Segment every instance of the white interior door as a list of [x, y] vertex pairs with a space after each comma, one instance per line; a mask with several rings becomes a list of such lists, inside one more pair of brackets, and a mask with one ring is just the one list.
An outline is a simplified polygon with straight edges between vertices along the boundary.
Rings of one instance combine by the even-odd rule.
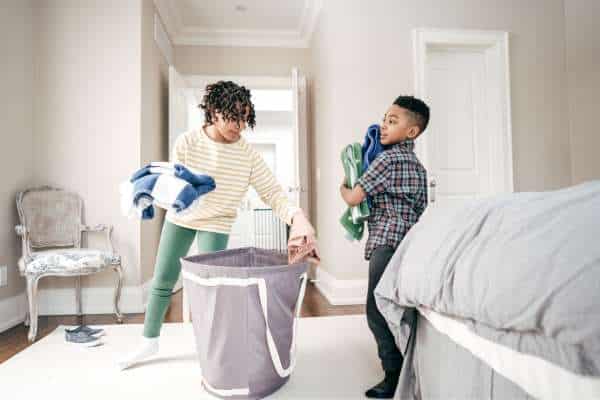
[[513, 191], [511, 112], [510, 105], [509, 38], [508, 32], [471, 30], [450, 30], [417, 28], [413, 31], [415, 86], [416, 95], [424, 99], [431, 107], [431, 120], [426, 132], [416, 141], [416, 152], [428, 171], [429, 201], [446, 204], [468, 199]]
[[490, 141], [489, 132], [486, 128], [486, 109], [484, 89], [484, 58], [482, 53], [475, 50], [455, 48], [429, 51], [426, 72], [426, 97], [432, 110], [431, 124], [425, 134], [427, 138], [427, 165], [430, 189], [430, 202], [446, 202], [477, 197], [490, 193], [490, 170], [489, 165]]
[[169, 66], [169, 153], [170, 158], [175, 138], [180, 134], [188, 130], [188, 103], [189, 99], [187, 86], [184, 80], [173, 66]]
[[292, 68], [292, 75], [293, 113], [294, 126], [295, 156], [295, 176], [296, 184], [289, 190], [294, 193], [298, 205], [304, 210], [307, 215], [310, 215], [310, 207], [309, 188], [310, 182], [308, 137], [307, 126], [307, 89], [306, 78], [301, 74], [297, 68]]
[[[174, 142], [178, 135], [188, 130], [188, 101], [189, 103], [188, 90], [185, 81], [179, 74], [172, 64], [169, 68], [169, 152], [169, 159], [171, 158]], [[182, 288], [182, 280], [180, 276], [173, 290], [174, 293]]]
[[433, 111], [430, 125], [425, 133], [425, 165], [428, 171], [429, 201], [444, 204], [451, 202], [490, 195], [497, 191], [493, 186], [492, 171], [493, 129], [490, 129], [489, 115], [499, 111], [492, 108], [486, 96], [486, 68], [484, 52], [475, 48], [457, 47], [451, 48], [433, 48], [428, 51], [425, 69], [425, 98]]

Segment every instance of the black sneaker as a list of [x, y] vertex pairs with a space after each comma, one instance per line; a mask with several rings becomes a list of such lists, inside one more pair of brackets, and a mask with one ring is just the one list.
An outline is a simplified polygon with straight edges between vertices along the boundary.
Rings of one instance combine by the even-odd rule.
[[369, 398], [385, 399], [389, 399], [393, 398], [395, 393], [398, 382], [400, 371], [386, 371], [386, 375], [383, 381], [379, 383], [365, 392], [365, 396]]

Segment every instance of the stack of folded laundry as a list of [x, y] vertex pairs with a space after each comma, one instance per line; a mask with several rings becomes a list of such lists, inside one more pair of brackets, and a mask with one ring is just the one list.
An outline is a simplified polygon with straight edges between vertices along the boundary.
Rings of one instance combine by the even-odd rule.
[[122, 213], [127, 216], [134, 216], [144, 219], [152, 219], [155, 213], [154, 205], [181, 215], [192, 209], [203, 195], [214, 190], [216, 186], [213, 177], [193, 171], [183, 165], [164, 162], [152, 162], [134, 173], [129, 180], [120, 185]]
[[[380, 127], [376, 124], [369, 126], [365, 135], [365, 139], [364, 144], [354, 143], [345, 147], [342, 152], [341, 159], [344, 169], [346, 184], [349, 188], [353, 188], [356, 184], [359, 178], [383, 149], [380, 140]], [[350, 240], [360, 241], [364, 233], [364, 224], [370, 213], [369, 209], [373, 200], [369, 197], [357, 206], [349, 207], [341, 217], [340, 222], [346, 231], [346, 237]]]
[[81, 325], [73, 329], [65, 329], [65, 340], [69, 343], [80, 345], [83, 347], [94, 347], [98, 346], [103, 345], [103, 341], [99, 338], [105, 334], [104, 330], [99, 328], [92, 328], [85, 325]]

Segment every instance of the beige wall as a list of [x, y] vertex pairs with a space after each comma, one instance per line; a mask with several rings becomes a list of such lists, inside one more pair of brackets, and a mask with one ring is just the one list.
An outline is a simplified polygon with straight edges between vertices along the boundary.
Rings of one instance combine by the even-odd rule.
[[[120, 216], [118, 184], [140, 165], [141, 66], [141, 2], [112, 0], [53, 0], [36, 2], [36, 90], [33, 156], [36, 164], [35, 183], [55, 185], [79, 193], [85, 201], [85, 221], [89, 224], [106, 223], [114, 226], [114, 239], [116, 250], [122, 255], [127, 285], [138, 285], [140, 281], [139, 260], [140, 254], [140, 222]], [[113, 286], [114, 276], [108, 272], [90, 277], [84, 284], [88, 286]], [[42, 286], [72, 287], [72, 281], [42, 282]], [[100, 245], [101, 237], [92, 237], [90, 245]]]
[[17, 261], [21, 254], [20, 245], [13, 228], [18, 222], [15, 201], [16, 193], [31, 184], [34, 166], [34, 160], [32, 156], [33, 132], [32, 100], [34, 96], [34, 90], [32, 82], [33, 72], [33, 15], [30, 1], [10, 0], [2, 2], [2, 10], [0, 14], [0, 52], [2, 59], [0, 66], [0, 105], [1, 137], [0, 148], [0, 223], [0, 265], [8, 265], [8, 285], [0, 289], [0, 300], [17, 295], [24, 290], [24, 281], [18, 274]]
[[266, 48], [234, 47], [190, 46], [175, 46], [175, 66], [180, 74], [213, 75], [242, 75], [287, 76], [291, 74], [292, 67], [297, 67], [307, 75], [310, 64], [310, 51], [306, 49]]
[[337, 192], [343, 174], [339, 164], [339, 152], [345, 144], [362, 139], [364, 128], [381, 118], [382, 113], [398, 94], [414, 92], [411, 29], [419, 27], [455, 29], [483, 29], [510, 31], [510, 63], [512, 102], [514, 166], [516, 190], [541, 190], [567, 186], [571, 180], [571, 163], [569, 150], [567, 88], [565, 57], [565, 28], [563, 4], [561, 0], [490, 0], [483, 2], [479, 0], [427, 0], [416, 2], [393, 0], [364, 1], [360, 0], [327, 0], [324, 4], [311, 45], [311, 54], [313, 78], [312, 102], [315, 168], [320, 168], [321, 180], [315, 183], [316, 226], [320, 237], [327, 241], [327, 246], [322, 246], [322, 266], [339, 279], [366, 278], [367, 263], [362, 258], [364, 244], [352, 244], [345, 240], [337, 219], [345, 207]]
[[597, 115], [600, 104], [600, 32], [598, 26], [600, 19], [600, 2], [596, 0], [565, 0], [566, 32], [567, 48], [566, 46], [568, 76], [572, 174], [573, 183], [594, 179], [600, 179], [600, 132]]
[[[142, 55], [141, 72], [142, 76], [141, 95], [142, 102], [141, 117], [141, 166], [152, 161], [168, 160], [168, 65], [154, 39], [154, 18], [155, 8], [152, 0], [142, 0]], [[154, 263], [160, 237], [160, 233], [164, 213], [160, 210], [152, 221], [144, 221], [141, 225], [140, 261], [141, 269], [141, 282], [145, 282], [151, 279], [154, 269]]]

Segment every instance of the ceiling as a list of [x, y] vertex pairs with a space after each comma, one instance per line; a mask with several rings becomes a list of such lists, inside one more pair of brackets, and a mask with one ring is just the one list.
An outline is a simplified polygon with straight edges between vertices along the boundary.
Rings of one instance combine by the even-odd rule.
[[156, 6], [173, 45], [241, 46], [260, 47], [307, 47], [321, 7], [322, 0], [154, 0]]

